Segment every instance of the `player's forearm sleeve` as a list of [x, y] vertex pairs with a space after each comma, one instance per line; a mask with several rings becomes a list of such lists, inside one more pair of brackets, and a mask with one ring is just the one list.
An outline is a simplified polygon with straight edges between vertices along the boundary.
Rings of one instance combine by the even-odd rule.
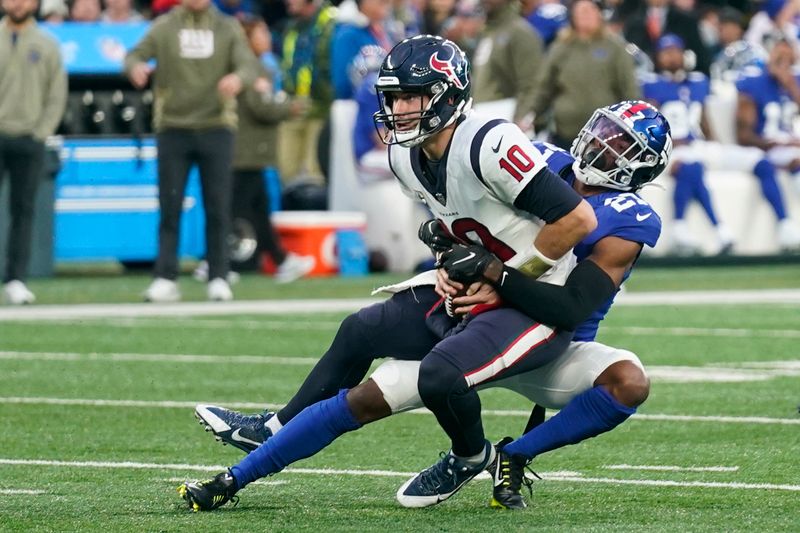
[[514, 206], [531, 213], [548, 223], [552, 223], [572, 211], [581, 201], [581, 197], [561, 177], [546, 168], [541, 170], [519, 194], [514, 202]]
[[496, 289], [504, 302], [511, 305], [541, 323], [561, 329], [572, 330], [585, 320], [616, 292], [616, 286], [611, 278], [591, 260], [584, 260], [575, 267], [563, 286], [559, 286], [535, 280], [510, 267], [505, 267], [500, 277], [501, 282], [495, 284]]

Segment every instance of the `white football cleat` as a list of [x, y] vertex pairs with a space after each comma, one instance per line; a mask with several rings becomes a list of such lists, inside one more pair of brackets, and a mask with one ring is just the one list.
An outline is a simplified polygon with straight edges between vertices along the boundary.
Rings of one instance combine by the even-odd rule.
[[791, 219], [786, 218], [778, 222], [778, 238], [781, 251], [786, 252], [793, 252], [800, 251], [800, 231]]
[[5, 302], [11, 305], [21, 305], [34, 303], [36, 299], [35, 296], [22, 281], [17, 280], [13, 280], [4, 284], [3, 292]]
[[[200, 282], [208, 282], [209, 266], [207, 260], [201, 260], [198, 264], [192, 274], [194, 279]], [[240, 281], [241, 277], [239, 273], [234, 271], [229, 271], [227, 277], [227, 282], [231, 285], [235, 285]]]
[[670, 252], [674, 255], [686, 257], [687, 256], [701, 255], [702, 251], [700, 244], [694, 236], [685, 220], [673, 220], [672, 245]]
[[226, 280], [221, 278], [215, 278], [208, 283], [207, 292], [208, 299], [212, 301], [230, 301], [234, 298], [230, 286]]
[[728, 227], [721, 223], [719, 223], [716, 229], [717, 231], [717, 238], [718, 244], [717, 255], [726, 255], [731, 253], [734, 247], [735, 243], [733, 234]]
[[275, 278], [278, 283], [289, 283], [298, 279], [309, 273], [314, 267], [316, 263], [316, 259], [312, 256], [304, 256], [289, 252], [286, 256], [285, 260], [277, 267]]
[[145, 292], [144, 297], [145, 301], [156, 303], [160, 303], [175, 302], [180, 300], [181, 295], [176, 282], [175, 281], [162, 278], [155, 278]]

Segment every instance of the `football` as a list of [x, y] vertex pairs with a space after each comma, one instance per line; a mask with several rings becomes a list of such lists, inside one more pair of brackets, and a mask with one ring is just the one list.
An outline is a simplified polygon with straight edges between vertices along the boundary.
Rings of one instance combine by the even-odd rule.
[[455, 296], [448, 295], [445, 299], [444, 303], [446, 312], [447, 312], [448, 316], [452, 317], [456, 316], [454, 312], [455, 306], [453, 303], [453, 299], [459, 297], [466, 295], [467, 287], [462, 288]]

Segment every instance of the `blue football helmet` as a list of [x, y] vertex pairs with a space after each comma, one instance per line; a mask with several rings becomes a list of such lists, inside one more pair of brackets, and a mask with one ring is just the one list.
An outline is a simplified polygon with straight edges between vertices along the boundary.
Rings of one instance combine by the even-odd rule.
[[[391, 50], [382, 64], [376, 84], [380, 110], [373, 117], [379, 132], [384, 125], [388, 131], [384, 138], [385, 144], [399, 144], [407, 147], [419, 145], [427, 138], [453, 123], [471, 108], [471, 97], [470, 66], [465, 54], [456, 44], [439, 36], [429, 35], [419, 35], [402, 41]], [[417, 111], [399, 114], [392, 113], [393, 98], [399, 93], [426, 95], [430, 100]], [[398, 123], [417, 123], [412, 129], [397, 129]]]
[[656, 108], [646, 102], [632, 100], [597, 109], [572, 144], [571, 153], [576, 159], [573, 166], [577, 178], [588, 185], [600, 186], [625, 191], [635, 191], [656, 178], [666, 167], [672, 151], [672, 140], [668, 121]]
[[713, 78], [728, 81], [734, 81], [746, 70], [758, 69], [762, 71], [765, 67], [768, 59], [768, 52], [761, 47], [744, 40], [740, 40], [732, 43], [723, 50], [711, 66], [711, 73]]

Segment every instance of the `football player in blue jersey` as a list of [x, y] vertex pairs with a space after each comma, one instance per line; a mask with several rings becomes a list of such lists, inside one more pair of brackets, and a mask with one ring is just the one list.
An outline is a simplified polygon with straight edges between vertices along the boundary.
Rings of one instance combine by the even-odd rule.
[[780, 189], [775, 179], [775, 167], [789, 171], [800, 191], [800, 138], [797, 134], [795, 125], [798, 120], [798, 107], [800, 103], [800, 78], [794, 66], [797, 58], [792, 44], [787, 39], [780, 39], [773, 44], [765, 70], [747, 69], [737, 83], [738, 99], [736, 116], [737, 142], [743, 146], [766, 152], [766, 157], [758, 165], [764, 165], [762, 175], [756, 172], [760, 179], [764, 195], [772, 206], [778, 220], [778, 237], [781, 248], [787, 251], [800, 250], [800, 232], [787, 215]]
[[[674, 146], [670, 168], [666, 171], [675, 177], [673, 239], [673, 252], [683, 256], [700, 253], [699, 244], [692, 234], [684, 218], [686, 209], [691, 200], [698, 201], [717, 233], [717, 253], [724, 254], [730, 252], [733, 246], [732, 233], [717, 217], [713, 207], [710, 194], [704, 182], [704, 175], [708, 163], [714, 168], [727, 159], [719, 154], [725, 147], [713, 141], [704, 110], [705, 102], [710, 92], [709, 78], [701, 72], [686, 72], [684, 56], [685, 48], [682, 38], [674, 34], [666, 34], [656, 42], [656, 64], [659, 74], [649, 74], [643, 78], [642, 89], [644, 98], [658, 107], [670, 123]], [[754, 156], [763, 159], [763, 155], [758, 152]]]
[[[496, 479], [492, 505], [509, 508], [525, 508], [520, 492], [523, 468], [534, 455], [604, 433], [627, 419], [649, 394], [649, 382], [640, 361], [633, 353], [593, 342], [599, 324], [608, 310], [621, 283], [627, 278], [644, 245], [654, 246], [661, 228], [659, 216], [634, 192], [654, 179], [667, 164], [671, 146], [668, 123], [651, 105], [641, 102], [627, 102], [598, 110], [583, 129], [570, 154], [551, 145], [537, 142], [535, 149], [547, 161], [547, 166], [586, 198], [596, 213], [599, 226], [574, 249], [579, 262], [563, 287], [537, 281], [504, 264], [483, 247], [463, 244], [436, 219], [420, 227], [420, 237], [441, 256], [436, 291], [445, 298], [463, 292], [464, 285], [451, 280], [481, 275], [484, 279], [470, 285], [465, 296], [452, 298], [455, 313], [469, 313], [476, 305], [497, 305], [500, 299], [542, 322], [558, 324], [577, 333], [564, 352], [544, 367], [484, 385], [514, 389], [544, 407], [561, 409], [560, 413], [514, 442], [502, 441], [491, 469]], [[418, 390], [421, 364], [417, 361], [390, 360], [382, 364], [367, 381], [336, 397], [308, 407], [274, 434], [265, 434], [263, 416], [239, 417], [234, 430], [257, 427], [248, 434], [264, 444], [244, 451], [254, 451], [239, 465], [207, 482], [185, 484], [178, 489], [195, 510], [211, 510], [228, 501], [243, 484], [237, 479], [243, 463], [246, 468], [257, 466], [256, 477], [277, 473], [290, 463], [318, 452], [340, 435], [370, 422], [424, 405]], [[416, 507], [440, 502], [456, 492], [450, 485], [439, 494], [408, 494], [409, 482], [397, 493], [401, 504]], [[423, 485], [430, 485], [434, 493], [440, 490], [453, 463], [435, 466], [421, 474]], [[217, 435], [237, 446], [237, 441], [212, 426]], [[202, 413], [205, 418], [226, 413], [219, 407], [212, 413]]]
[[[549, 169], [544, 159], [516, 125], [471, 113], [469, 64], [464, 53], [455, 44], [440, 37], [425, 35], [404, 40], [395, 46], [383, 62], [376, 85], [382, 109], [375, 115], [376, 124], [386, 126], [390, 165], [405, 195], [423, 201], [451, 234], [466, 243], [480, 243], [510, 265], [534, 277], [562, 284], [575, 263], [570, 250], [597, 225], [591, 206]], [[389, 356], [419, 362], [418, 389], [424, 405], [434, 412], [439, 423], [452, 442], [452, 452], [442, 461], [457, 465], [445, 482], [451, 494], [495, 459], [494, 446], [484, 437], [479, 400], [475, 386], [544, 365], [562, 353], [574, 335], [570, 330], [550, 327], [509, 306], [484, 306], [465, 317], [453, 317], [435, 289], [437, 274], [433, 270], [384, 289], [395, 294], [384, 302], [363, 309], [344, 320], [331, 345], [293, 399], [275, 416], [245, 418], [221, 408], [199, 407], [195, 412], [220, 436], [248, 451], [308, 407], [307, 412], [337, 422], [331, 431], [316, 430], [317, 437], [292, 453], [324, 445], [343, 431], [357, 429], [362, 418], [348, 408], [347, 389], [361, 383], [374, 359]], [[211, 484], [181, 486], [186, 499], [197, 500], [221, 484], [234, 491], [274, 469], [273, 456], [257, 451]], [[301, 418], [277, 434], [288, 434], [309, 424]]]

